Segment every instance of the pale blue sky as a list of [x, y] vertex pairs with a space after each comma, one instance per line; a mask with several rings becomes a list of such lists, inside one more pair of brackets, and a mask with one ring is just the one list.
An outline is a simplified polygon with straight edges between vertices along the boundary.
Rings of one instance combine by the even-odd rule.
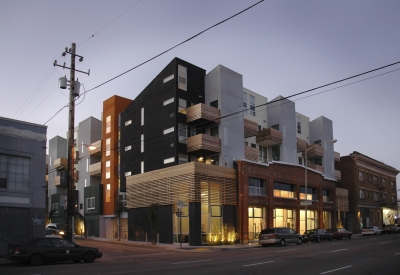
[[[132, 99], [176, 56], [205, 69], [207, 73], [220, 64], [242, 74], [245, 87], [271, 99], [279, 95], [287, 96], [389, 64], [400, 61], [400, 0], [362, 1], [351, 0], [337, 1], [305, 1], [265, 1], [253, 8], [135, 70], [87, 94], [82, 103], [76, 106], [76, 123], [90, 116], [100, 118], [103, 101], [115, 94]], [[52, 67], [54, 59], [70, 64], [70, 57], [62, 58], [60, 53], [74, 41], [78, 46], [77, 54], [84, 56], [84, 61], [77, 64], [77, 69], [85, 71], [91, 69], [91, 76], [78, 73], [77, 77], [87, 90], [92, 88], [137, 65], [259, 1], [257, 0], [131, 0], [104, 1], [96, 0], [74, 0], [68, 1], [46, 0], [0, 0], [0, 50], [2, 54], [0, 65], [0, 116], [42, 124], [68, 103], [67, 91], [58, 89], [58, 77], [68, 75], [70, 71]], [[375, 78], [306, 98], [296, 100], [296, 110], [312, 119], [323, 115], [332, 120], [336, 139], [335, 150], [346, 156], [355, 150], [400, 169], [400, 148], [396, 143], [400, 135], [399, 119], [400, 115], [400, 70]], [[48, 123], [48, 140], [56, 135], [65, 136], [68, 126], [68, 112], [67, 107]], [[398, 65], [355, 79], [355, 81], [400, 68]], [[325, 88], [309, 94], [329, 90]]]

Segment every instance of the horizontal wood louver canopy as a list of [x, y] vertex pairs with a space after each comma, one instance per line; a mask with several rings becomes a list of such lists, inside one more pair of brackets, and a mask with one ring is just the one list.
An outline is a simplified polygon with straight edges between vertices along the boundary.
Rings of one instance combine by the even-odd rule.
[[196, 162], [189, 163], [127, 177], [127, 208], [136, 208], [147, 207], [152, 203], [157, 203], [161, 205], [165, 205], [176, 204], [179, 200], [185, 203], [194, 202], [199, 202], [218, 205], [236, 205], [236, 173], [234, 169], [225, 167], [217, 166]]

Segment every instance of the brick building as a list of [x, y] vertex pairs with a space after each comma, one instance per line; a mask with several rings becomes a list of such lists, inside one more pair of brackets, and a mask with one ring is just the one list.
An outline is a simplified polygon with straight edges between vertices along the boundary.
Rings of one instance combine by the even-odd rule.
[[346, 228], [352, 232], [359, 233], [363, 227], [372, 225], [381, 227], [395, 223], [395, 219], [397, 215], [397, 199], [396, 176], [400, 171], [384, 163], [355, 151], [349, 155], [341, 157], [340, 162], [336, 163], [336, 169], [340, 170], [342, 175], [341, 181], [337, 183], [337, 186], [348, 190], [349, 202], [349, 212], [346, 221]]

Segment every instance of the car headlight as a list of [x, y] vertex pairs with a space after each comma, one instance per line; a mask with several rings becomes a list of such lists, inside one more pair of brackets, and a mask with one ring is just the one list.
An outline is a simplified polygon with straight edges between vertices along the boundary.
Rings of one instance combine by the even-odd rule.
[[64, 235], [65, 233], [61, 231], [62, 232], [59, 232], [60, 235]]

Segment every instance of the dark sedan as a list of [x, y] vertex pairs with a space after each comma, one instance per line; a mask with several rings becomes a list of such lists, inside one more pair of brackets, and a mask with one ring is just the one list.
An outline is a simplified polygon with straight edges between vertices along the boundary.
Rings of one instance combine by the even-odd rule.
[[83, 261], [87, 263], [91, 263], [95, 261], [96, 258], [102, 258], [102, 253], [97, 248], [87, 247], [78, 245], [65, 239], [54, 237], [47, 237], [43, 238], [38, 238], [29, 240], [18, 245], [9, 245], [7, 259], [12, 261], [28, 263], [35, 266], [41, 265], [45, 262], [54, 262], [69, 261], [78, 262]]
[[337, 239], [341, 239], [346, 238], [351, 239], [352, 235], [352, 232], [345, 230], [347, 229], [341, 228], [337, 228], [337, 230], [329, 229], [325, 230], [329, 233], [331, 233], [333, 234], [333, 238]]
[[333, 239], [333, 234], [328, 232], [327, 233], [325, 229], [314, 229], [310, 230], [307, 230], [303, 235], [303, 242], [307, 242], [312, 241], [320, 242], [322, 240], [327, 240], [332, 241]]

